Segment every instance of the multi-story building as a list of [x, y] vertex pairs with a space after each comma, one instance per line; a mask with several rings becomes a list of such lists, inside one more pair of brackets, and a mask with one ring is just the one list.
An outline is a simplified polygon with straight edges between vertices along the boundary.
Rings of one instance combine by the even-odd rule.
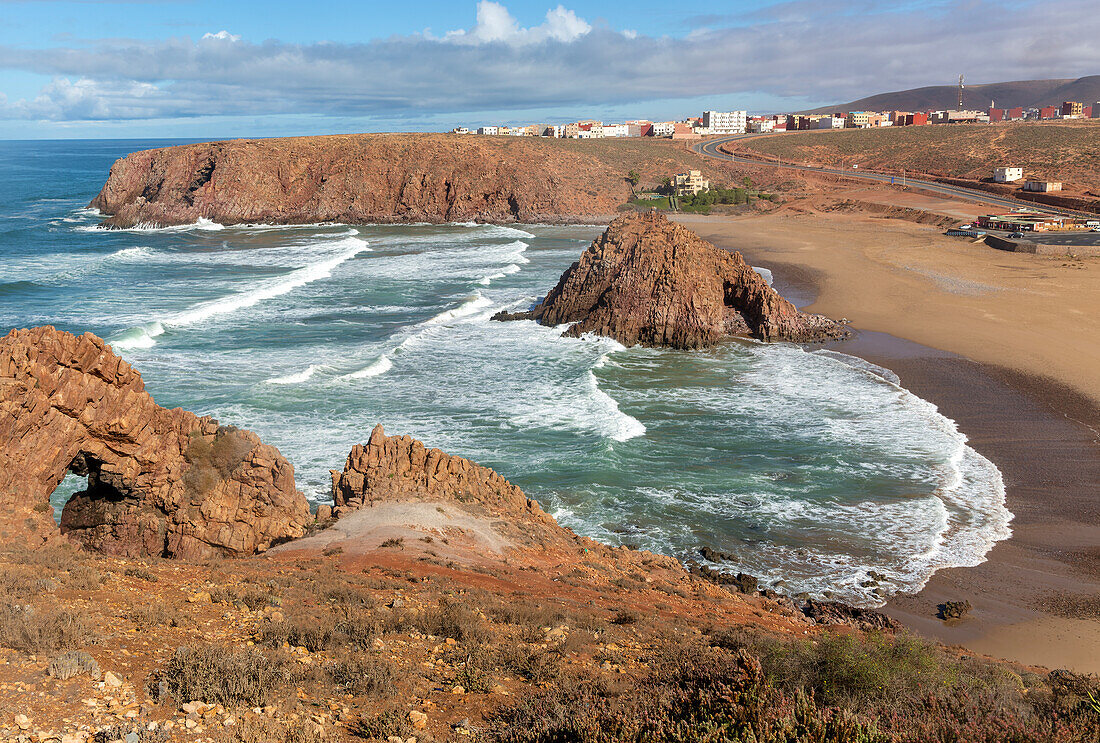
[[673, 179], [673, 185], [677, 193], [681, 195], [689, 193], [693, 195], [709, 189], [709, 181], [702, 178], [701, 172], [697, 170], [691, 170], [687, 173], [680, 173], [675, 175]]
[[564, 138], [579, 138], [580, 126], [579, 122], [564, 124]]
[[993, 177], [995, 182], [1004, 183], [1014, 182], [1023, 178], [1023, 168], [1019, 167], [998, 167], [994, 169]]
[[1046, 120], [1060, 118], [1060, 108], [1053, 106], [1047, 106], [1039, 108], [1039, 119]]
[[629, 136], [628, 124], [623, 124], [613, 124], [615, 125], [605, 124], [602, 128], [604, 137], [610, 137], [617, 138]]
[[1068, 117], [1081, 118], [1083, 115], [1083, 111], [1084, 105], [1080, 102], [1070, 101], [1062, 102], [1061, 109], [1061, 114], [1063, 118], [1070, 118]]
[[775, 119], [766, 119], [762, 118], [748, 122], [748, 130], [753, 133], [767, 133], [775, 131]]
[[738, 134], [745, 133], [747, 124], [747, 112], [743, 110], [726, 112], [705, 111], [701, 121], [702, 127], [708, 129], [711, 134]]
[[945, 111], [937, 111], [932, 114], [930, 118], [930, 123], [938, 124], [989, 123], [989, 117], [987, 113], [978, 111], [968, 110], [947, 110]]
[[697, 133], [691, 124], [684, 122], [675, 122], [673, 128], [672, 139], [695, 139], [700, 137], [701, 135]]
[[1100, 101], [1097, 101], [1092, 108], [1092, 118], [1100, 118]]
[[1022, 120], [1024, 117], [1024, 111], [1022, 107], [1015, 107], [1013, 108], [1006, 109], [1006, 113], [1005, 117], [1010, 120]]
[[638, 137], [651, 136], [653, 126], [652, 122], [631, 122], [627, 124], [629, 137]]
[[451, 130], [451, 134], [469, 134], [470, 130], [466, 127], [456, 127]]
[[825, 116], [818, 119], [815, 123], [815, 128], [822, 129], [841, 129], [845, 127], [846, 117], [838, 115], [834, 115], [832, 116]]
[[853, 111], [847, 113], [845, 124], [845, 128], [867, 128], [869, 119], [871, 112], [865, 111]]
[[497, 135], [499, 132], [499, 127], [495, 126], [482, 126], [477, 129], [477, 134], [482, 135]]

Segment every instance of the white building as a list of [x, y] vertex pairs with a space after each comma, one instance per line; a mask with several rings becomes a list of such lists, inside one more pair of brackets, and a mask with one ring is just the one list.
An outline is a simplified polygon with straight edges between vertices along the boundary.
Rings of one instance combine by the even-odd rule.
[[1007, 183], [1017, 181], [1023, 179], [1023, 168], [1019, 167], [999, 167], [994, 169], [994, 181], [1000, 183]]
[[499, 130], [497, 126], [482, 126], [477, 129], [477, 134], [482, 135], [497, 135]]
[[629, 136], [629, 129], [627, 124], [604, 124], [602, 128], [604, 138], [605, 137], [625, 137]]
[[702, 125], [713, 134], [738, 134], [745, 133], [747, 121], [747, 112], [743, 110], [727, 112], [705, 111], [703, 115]]
[[565, 138], [565, 125], [547, 125], [543, 131], [542, 136], [554, 138]]
[[655, 122], [652, 129], [654, 137], [671, 137], [675, 130], [675, 122]]
[[750, 132], [755, 133], [769, 133], [774, 131], [775, 127], [775, 121], [771, 119], [765, 119], [763, 120], [750, 122], [748, 126]]
[[817, 120], [817, 129], [841, 129], [845, 128], [846, 120], [845, 116], [826, 116]]
[[466, 127], [456, 127], [451, 130], [451, 134], [469, 134], [470, 130]]

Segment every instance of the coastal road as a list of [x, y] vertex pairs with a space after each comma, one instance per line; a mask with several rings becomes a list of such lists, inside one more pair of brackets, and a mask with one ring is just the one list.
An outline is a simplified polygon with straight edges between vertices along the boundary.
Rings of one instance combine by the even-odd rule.
[[[900, 186], [900, 176], [851, 169], [817, 167], [792, 163], [778, 163], [730, 154], [719, 150], [720, 146], [730, 142], [769, 136], [791, 136], [770, 134], [741, 134], [698, 143], [691, 148], [699, 154], [721, 160], [756, 166], [769, 166], [783, 169], [827, 174]], [[964, 200], [1014, 208], [1026, 207], [1040, 213], [1061, 216], [1079, 217], [1086, 213], [1038, 204], [1001, 196], [980, 190], [954, 186], [907, 176], [903, 178], [905, 186]]]

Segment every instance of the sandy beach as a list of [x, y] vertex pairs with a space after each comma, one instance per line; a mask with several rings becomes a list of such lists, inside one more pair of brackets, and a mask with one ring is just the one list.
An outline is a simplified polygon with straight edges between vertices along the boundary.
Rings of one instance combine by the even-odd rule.
[[[857, 337], [836, 347], [894, 370], [908, 389], [937, 405], [969, 438], [973, 447], [997, 464], [1005, 478], [1008, 508], [1014, 513], [1012, 538], [997, 544], [979, 567], [940, 570], [918, 595], [894, 597], [884, 610], [922, 635], [988, 655], [1046, 667], [1100, 673], [1100, 415], [1100, 316], [1100, 260], [1081, 260], [1006, 253], [945, 235], [940, 228], [850, 212], [728, 217], [682, 215], [677, 218], [720, 247], [741, 250], [752, 263], [773, 269], [779, 289], [810, 310], [850, 319]], [[937, 618], [937, 606], [947, 600], [969, 600], [974, 607], [966, 619], [951, 624]], [[973, 206], [950, 204], [936, 211], [964, 218]]]

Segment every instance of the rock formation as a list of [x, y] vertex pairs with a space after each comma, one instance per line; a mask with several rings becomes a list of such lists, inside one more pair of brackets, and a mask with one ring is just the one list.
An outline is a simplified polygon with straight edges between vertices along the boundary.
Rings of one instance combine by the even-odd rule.
[[574, 323], [566, 334], [576, 337], [588, 331], [613, 338], [628, 346], [637, 344], [688, 349], [710, 346], [726, 336], [750, 336], [761, 340], [816, 341], [848, 335], [842, 325], [822, 316], [803, 313], [773, 290], [744, 260], [740, 253], [718, 249], [686, 228], [655, 212], [620, 217], [585, 251], [535, 309], [527, 313], [496, 315], [501, 320], [530, 318], [546, 325]]
[[231, 141], [188, 145], [137, 152], [115, 162], [105, 185], [90, 205], [108, 215], [107, 226], [128, 227], [141, 223], [167, 225], [192, 223], [203, 217], [225, 224], [341, 222], [346, 223], [480, 221], [484, 222], [589, 220], [612, 213], [631, 196], [626, 171], [636, 168], [646, 180], [657, 181], [682, 169], [696, 168], [716, 178], [716, 165], [672, 142], [647, 142], [643, 150], [627, 141], [598, 147], [589, 143], [537, 138], [376, 134]]
[[88, 489], [75, 495], [62, 510], [61, 531], [95, 550], [125, 556], [158, 555], [201, 559], [215, 554], [244, 555], [264, 550], [276, 542], [302, 535], [310, 518], [307, 502], [295, 487], [293, 467], [274, 447], [263, 444], [256, 435], [183, 410], [160, 408], [146, 391], [140, 374], [92, 333], [77, 336], [48, 327], [13, 331], [0, 341], [0, 525], [0, 529], [57, 533], [48, 515], [48, 499], [68, 471], [88, 477]]
[[342, 516], [353, 510], [381, 502], [447, 501], [479, 505], [492, 514], [555, 526], [555, 521], [519, 488], [491, 469], [434, 448], [429, 449], [421, 442], [409, 436], [386, 436], [381, 425], [376, 425], [366, 445], [355, 445], [349, 455], [343, 472], [332, 470], [332, 492], [336, 516]]

